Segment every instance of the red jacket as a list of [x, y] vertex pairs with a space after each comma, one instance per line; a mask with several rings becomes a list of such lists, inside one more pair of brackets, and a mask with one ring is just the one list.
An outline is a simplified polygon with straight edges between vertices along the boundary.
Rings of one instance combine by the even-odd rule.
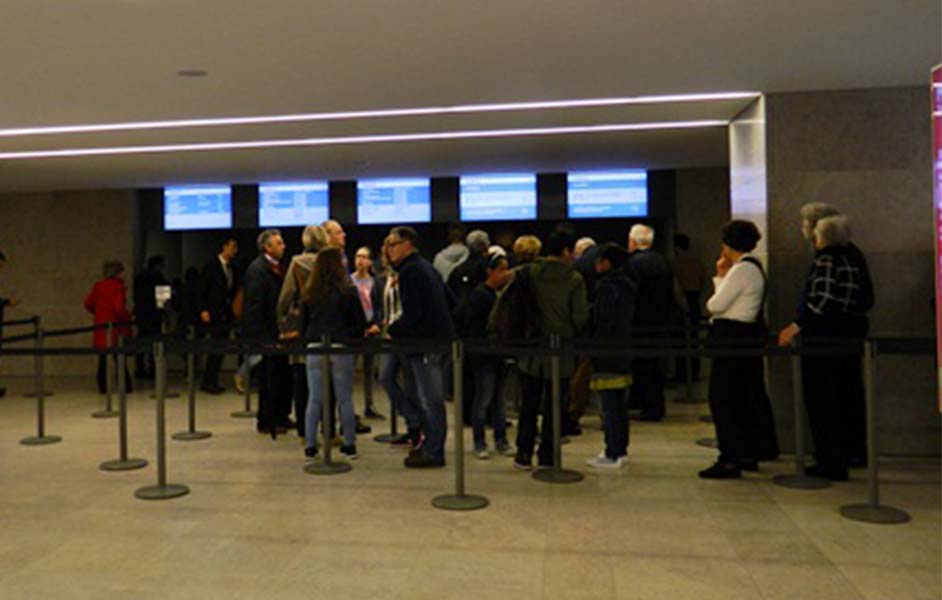
[[[126, 287], [123, 279], [116, 277], [111, 277], [96, 282], [84, 303], [85, 308], [94, 315], [94, 325], [102, 324], [110, 322], [129, 322], [132, 318], [126, 307]], [[99, 348], [106, 348], [106, 329], [100, 329], [93, 333], [94, 347]], [[130, 336], [130, 327], [113, 327], [112, 345], [116, 345], [119, 336]]]

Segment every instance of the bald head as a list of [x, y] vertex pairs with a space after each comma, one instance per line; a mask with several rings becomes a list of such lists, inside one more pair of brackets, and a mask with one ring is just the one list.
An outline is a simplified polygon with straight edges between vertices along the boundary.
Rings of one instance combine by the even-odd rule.
[[328, 244], [342, 249], [345, 248], [346, 236], [344, 229], [338, 221], [334, 220], [327, 220], [321, 225], [327, 235]]

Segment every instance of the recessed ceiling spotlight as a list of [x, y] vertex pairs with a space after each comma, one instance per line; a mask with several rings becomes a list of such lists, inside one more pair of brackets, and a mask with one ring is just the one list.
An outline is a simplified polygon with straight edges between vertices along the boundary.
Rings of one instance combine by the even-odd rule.
[[199, 78], [208, 76], [208, 71], [200, 69], [185, 69], [177, 71], [177, 75], [181, 77], [192, 78]]

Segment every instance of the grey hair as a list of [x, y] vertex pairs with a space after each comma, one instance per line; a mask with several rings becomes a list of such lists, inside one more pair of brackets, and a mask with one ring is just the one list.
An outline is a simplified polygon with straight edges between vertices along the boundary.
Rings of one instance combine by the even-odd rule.
[[814, 235], [821, 247], [836, 246], [842, 246], [846, 245], [851, 241], [852, 233], [847, 217], [843, 215], [826, 216], [818, 220], [814, 228]]
[[655, 233], [654, 229], [646, 225], [640, 224], [634, 224], [629, 231], [629, 240], [633, 240], [639, 247], [645, 248], [649, 247], [653, 244]]
[[574, 254], [580, 255], [588, 249], [597, 245], [596, 241], [592, 238], [587, 236], [581, 238], [577, 240], [574, 246]]
[[476, 254], [481, 254], [485, 253], [490, 245], [490, 239], [488, 234], [485, 230], [477, 229], [470, 232], [466, 237], [465, 242], [472, 252]]
[[303, 230], [301, 238], [303, 247], [305, 251], [318, 251], [327, 246], [328, 242], [328, 238], [324, 228], [318, 225], [308, 225]]
[[811, 202], [803, 205], [800, 210], [800, 214], [802, 221], [802, 230], [804, 236], [810, 238], [819, 220], [828, 217], [839, 215], [840, 211], [833, 206], [829, 204], [821, 202]]
[[279, 229], [264, 229], [259, 235], [257, 239], [257, 246], [259, 251], [264, 251], [270, 239], [275, 236], [281, 236], [281, 233]]

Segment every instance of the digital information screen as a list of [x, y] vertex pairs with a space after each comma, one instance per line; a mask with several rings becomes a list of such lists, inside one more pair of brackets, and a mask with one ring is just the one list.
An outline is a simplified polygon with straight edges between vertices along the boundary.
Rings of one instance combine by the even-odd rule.
[[430, 179], [426, 178], [415, 178], [411, 179], [378, 179], [357, 181], [357, 224], [384, 224], [427, 223], [431, 221]]
[[942, 412], [942, 65], [938, 65], [931, 71], [931, 115], [933, 130], [933, 148], [932, 161], [935, 228], [936, 268], [936, 309], [937, 331], [937, 372], [938, 376], [937, 397], [938, 408]]
[[567, 177], [568, 184], [567, 203], [568, 217], [573, 219], [594, 218], [646, 217], [648, 209], [647, 175], [645, 170], [623, 170], [619, 171], [570, 172]]
[[232, 227], [231, 186], [216, 186], [202, 185], [200, 186], [186, 186], [168, 187], [164, 189], [164, 226], [166, 230], [227, 229]]
[[460, 220], [466, 221], [535, 220], [537, 215], [536, 174], [494, 174], [492, 175], [473, 175], [460, 177], [460, 194], [459, 198]]
[[294, 183], [280, 183], [260, 184], [259, 189], [259, 227], [303, 226], [322, 223], [328, 219], [328, 182], [296, 182]]

